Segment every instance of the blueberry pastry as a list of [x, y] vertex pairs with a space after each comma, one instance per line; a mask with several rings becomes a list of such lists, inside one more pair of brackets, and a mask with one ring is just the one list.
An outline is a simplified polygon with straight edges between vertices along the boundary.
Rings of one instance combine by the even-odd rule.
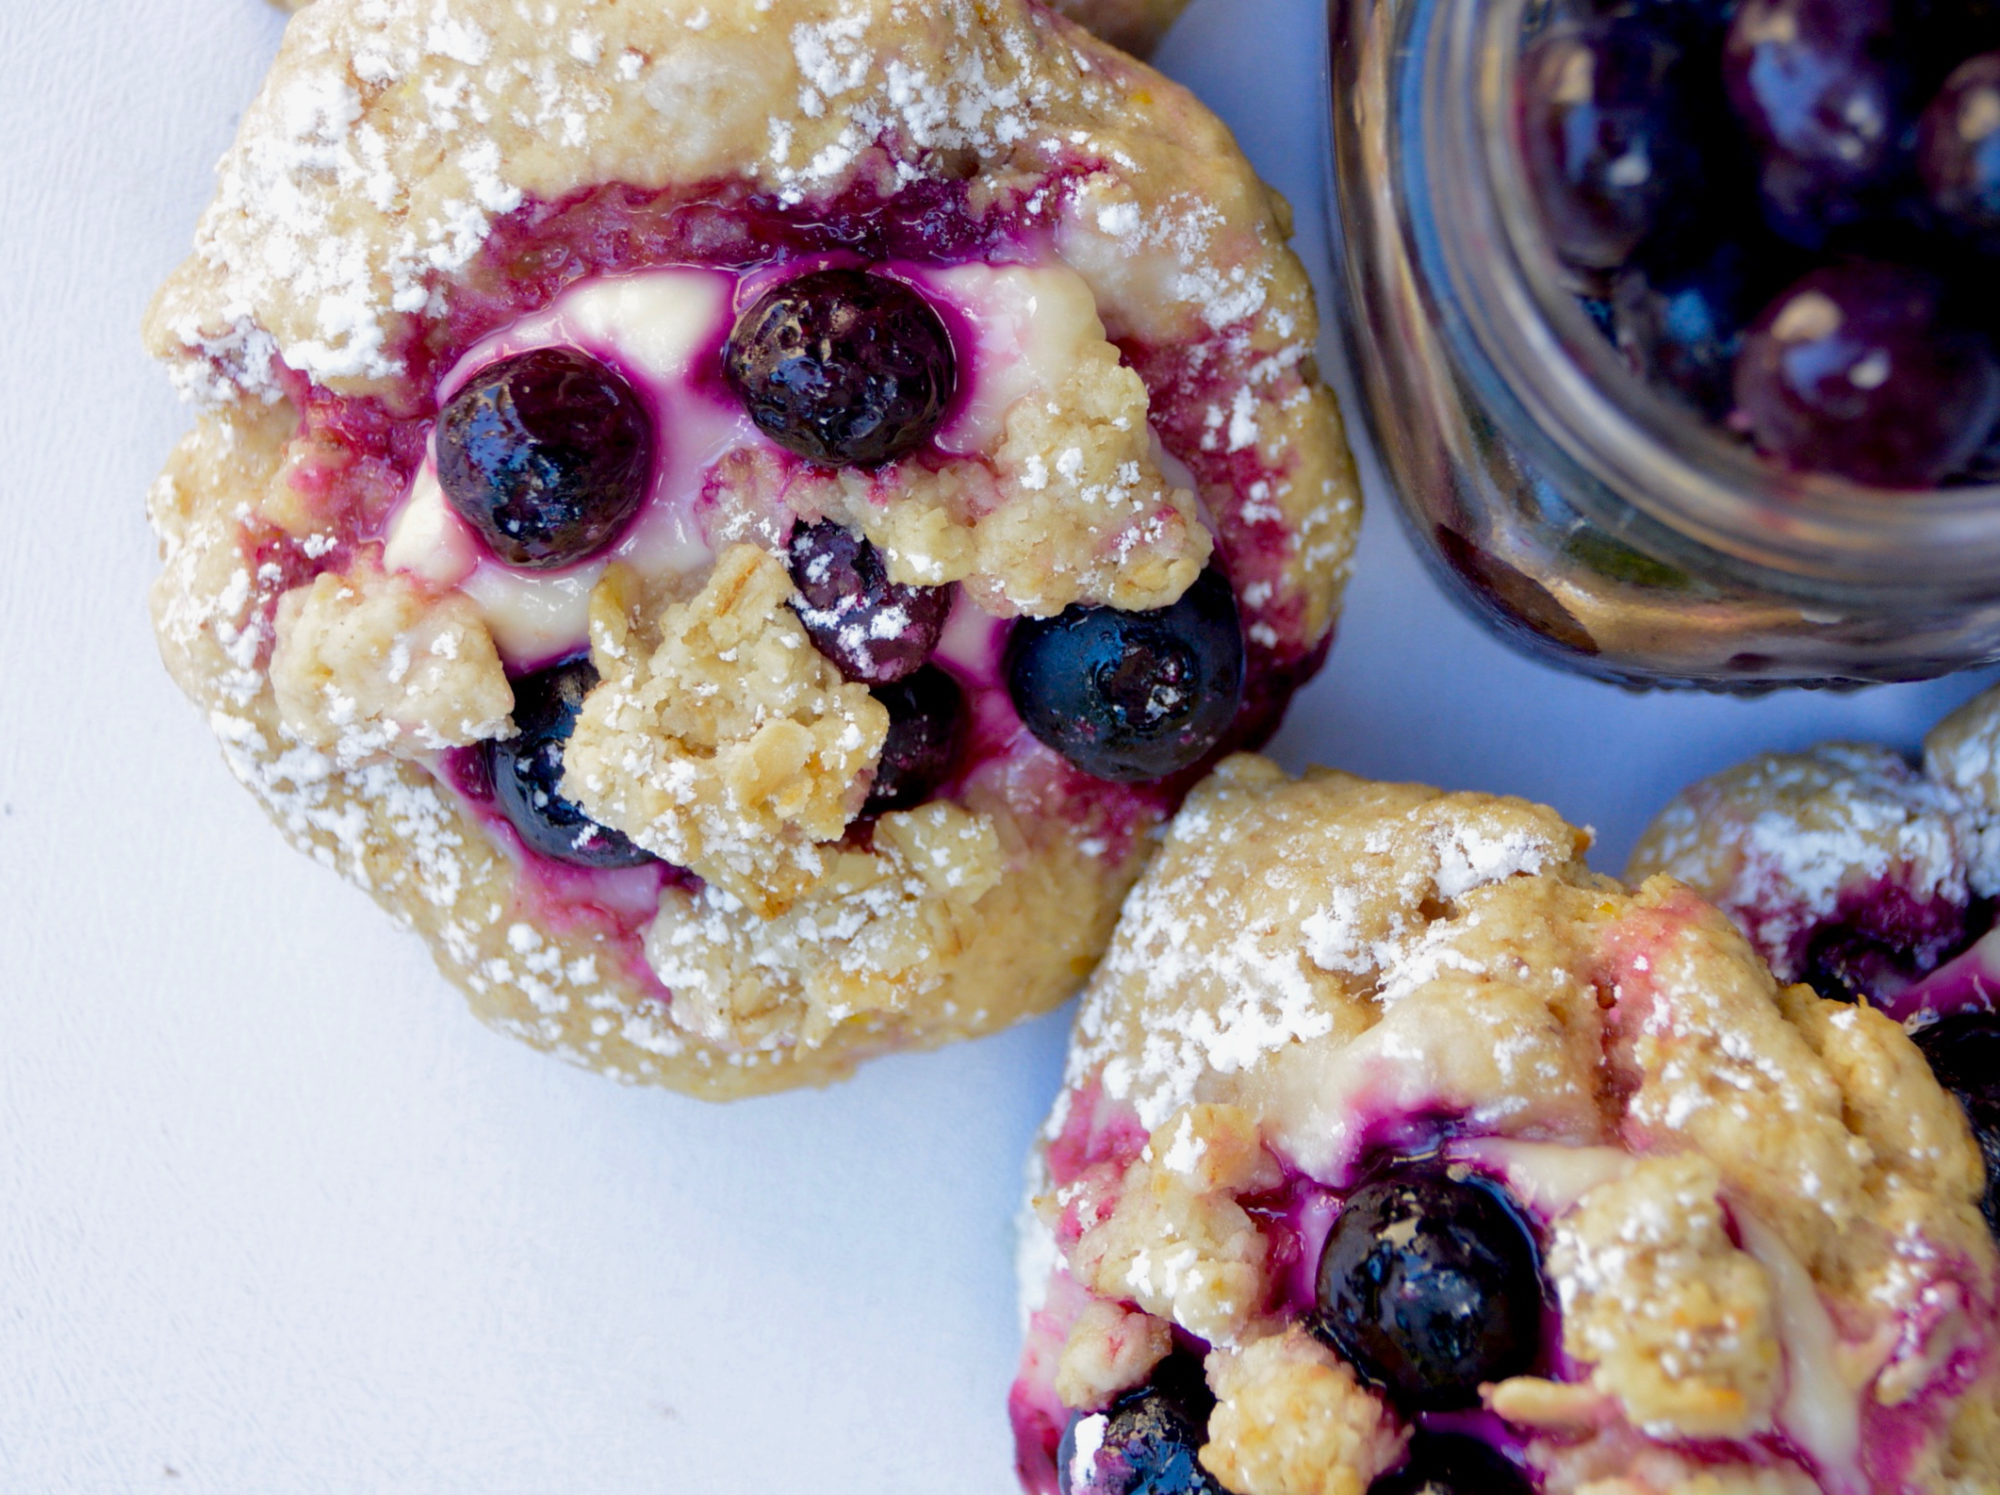
[[1010, 1403], [1023, 1485], [1035, 1495], [1671, 1495], [1989, 1491], [2000, 1481], [2000, 1253], [1980, 1216], [1981, 1159], [1963, 1116], [1898, 1023], [1779, 981], [1725, 915], [1668, 876], [1631, 888], [1586, 869], [1587, 836], [1536, 804], [1313, 772], [1295, 781], [1264, 760], [1239, 754], [1192, 792], [1132, 896], [1078, 1017], [1064, 1088], [1033, 1160], [1021, 1258], [1027, 1347]]
[[151, 496], [166, 561], [154, 603], [166, 663], [211, 721], [231, 767], [289, 836], [417, 929], [487, 1021], [582, 1064], [719, 1098], [832, 1079], [871, 1054], [979, 1034], [1055, 1004], [1091, 969], [1158, 826], [1207, 762], [1266, 735], [1328, 646], [1359, 509], [1338, 415], [1312, 364], [1316, 319], [1281, 201], [1258, 182], [1222, 126], [1183, 91], [1037, 3], [862, 0], [317, 0], [301, 9], [221, 171], [217, 198], [148, 317], [148, 342], [202, 411]]
[[2000, 688], [1953, 712], [1928, 733], [1917, 765], [1883, 745], [1831, 741], [1797, 753], [1761, 755], [1687, 788], [1664, 808], [1641, 837], [1629, 865], [1634, 877], [1664, 872], [1684, 880], [1728, 913], [1782, 979], [1809, 982], [1823, 997], [1877, 1008], [1907, 1026], [1944, 1086], [1962, 1101], [1987, 1162], [1986, 1218], [2000, 1231], [2000, 934], [1995, 933], [1996, 895], [2000, 895]]

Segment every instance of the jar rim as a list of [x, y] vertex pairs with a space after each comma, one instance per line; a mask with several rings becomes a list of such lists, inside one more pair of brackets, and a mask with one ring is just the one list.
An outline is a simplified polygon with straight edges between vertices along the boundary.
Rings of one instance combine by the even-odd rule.
[[1785, 470], [1645, 384], [1586, 314], [1564, 280], [1533, 203], [1518, 145], [1515, 103], [1522, 20], [1528, 0], [1439, 0], [1417, 121], [1429, 166], [1465, 188], [1450, 211], [1432, 214], [1443, 264], [1479, 352], [1543, 434], [1611, 493], [1646, 516], [1751, 564], [1864, 585], [1992, 583], [2000, 563], [2000, 484], [1916, 490], [1875, 487], [1826, 474]]

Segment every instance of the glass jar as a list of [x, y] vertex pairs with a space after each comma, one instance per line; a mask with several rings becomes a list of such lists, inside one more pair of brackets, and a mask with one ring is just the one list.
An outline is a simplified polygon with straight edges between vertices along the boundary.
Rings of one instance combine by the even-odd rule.
[[1627, 685], [1746, 689], [1923, 678], [2000, 658], [2000, 486], [1889, 493], [1823, 476], [1783, 472], [1640, 382], [1578, 302], [1541, 235], [1513, 139], [1514, 80], [1524, 26], [1538, 20], [1537, 0], [1329, 0], [1329, 76], [1335, 255], [1342, 282], [1336, 311], [1374, 445], [1422, 556], [1452, 594], [1506, 637], [1546, 660]]

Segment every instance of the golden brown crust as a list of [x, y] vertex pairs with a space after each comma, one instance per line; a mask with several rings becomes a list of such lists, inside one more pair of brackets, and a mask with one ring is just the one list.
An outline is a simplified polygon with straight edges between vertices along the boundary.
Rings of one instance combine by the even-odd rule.
[[[1539, 805], [1312, 771], [1295, 781], [1261, 759], [1238, 757], [1193, 792], [1133, 895], [1079, 1013], [1065, 1097], [1052, 1118], [1038, 1209], [1060, 1259], [1037, 1333], [1061, 1324], [1067, 1303], [1121, 1295], [1228, 1350], [1239, 1381], [1258, 1346], [1288, 1333], [1296, 1281], [1251, 1200], [1271, 1198], [1272, 1176], [1246, 1164], [1203, 1170], [1203, 1157], [1263, 1157], [1337, 1197], [1370, 1167], [1377, 1123], [1450, 1116], [1445, 1157], [1501, 1181], [1542, 1224], [1571, 1381], [1520, 1378], [1488, 1391], [1489, 1405], [1517, 1426], [1548, 1491], [1628, 1495], [1814, 1488], [1804, 1470], [1764, 1469], [1760, 1438], [1782, 1436], [1835, 1488], [1988, 1489], [1997, 1477], [1990, 1417], [1974, 1408], [2000, 1371], [2000, 1255], [1978, 1212], [1981, 1164], [1963, 1115], [1900, 1027], [1879, 1014], [1780, 985], [1723, 914], [1664, 876], [1632, 890], [1588, 871], [1584, 837]], [[1353, 1457], [1304, 1488], [1333, 1489], [1374, 1469]], [[1170, 1259], [1172, 1294], [1131, 1265]], [[1282, 1401], [1288, 1371], [1270, 1370], [1272, 1386], [1231, 1394]], [[1135, 1126], [1151, 1129], [1143, 1148], [1118, 1143]]]
[[[235, 407], [205, 416], [178, 448], [151, 495], [166, 565], [153, 593], [156, 628], [168, 669], [209, 716], [230, 765], [291, 841], [357, 884], [426, 939], [442, 971], [464, 989], [481, 1020], [547, 1051], [627, 1081], [658, 1083], [717, 1100], [836, 1080], [869, 1056], [991, 1032], [1058, 1001], [1084, 977], [1106, 938], [1137, 861], [1093, 857], [1068, 837], [1032, 829], [1002, 783], [985, 785], [973, 800], [1001, 833], [1008, 875], [983, 897], [956, 944], [936, 948], [897, 1002], [846, 1021], [818, 1047], [749, 1047], [708, 1040], [672, 1020], [657, 982], [629, 959], [637, 930], [579, 921], [552, 936], [539, 923], [521, 868], [464, 802], [421, 765], [389, 758], [344, 768], [330, 755], [289, 740], [259, 662], [276, 583], [261, 583], [235, 516], [238, 495], [278, 481], [294, 420], [283, 405]], [[1020, 786], [1019, 804], [1034, 803], [1033, 785]], [[1022, 940], [1022, 929], [1046, 930], [1045, 938]]]
[[[727, 886], [631, 899], [576, 920], [550, 920], [534, 874], [428, 762], [336, 761], [302, 743], [325, 735], [299, 692], [288, 724], [266, 679], [276, 632], [307, 616], [303, 597], [279, 616], [280, 599], [326, 567], [365, 568], [377, 559], [367, 524], [330, 524], [306, 490], [353, 455], [301, 421], [302, 386], [396, 417], [430, 409], [435, 347], [456, 308], [489, 292], [501, 268], [485, 257], [498, 224], [605, 184], [682, 193], [754, 191], [773, 213], [926, 181], [965, 182], [972, 213], [1012, 214], [1080, 276], [1129, 369], [1097, 337], [1103, 458], [1113, 476], [1139, 465], [1134, 515], [1160, 512], [1168, 544], [1129, 575], [1093, 556], [1055, 558], [1108, 596], [1152, 601], [1185, 585], [1207, 550], [1190, 498], [1135, 455], [1135, 370], [1163, 443], [1183, 454], [1217, 526], [1255, 646], [1309, 660], [1330, 630], [1358, 524], [1358, 489], [1336, 413], [1310, 362], [1317, 326], [1303, 270], [1284, 244], [1285, 216], [1214, 118], [1182, 90], [1028, 0], [559, 0], [555, 22], [539, 0], [319, 0], [299, 13], [228, 157], [192, 256], [167, 282], [147, 319], [148, 343], [210, 409], [170, 466], [154, 504], [169, 559], [155, 595], [163, 651], [182, 686], [210, 715], [233, 766], [287, 830], [425, 934], [440, 962], [492, 1023], [607, 1072], [720, 1096], [826, 1081], [872, 1053], [981, 1033], [1056, 1004], [1088, 970], [1144, 854], [1153, 811], [1113, 818], [1065, 801], [1053, 759], [1032, 749], [980, 771], [956, 798], [963, 825], [903, 828], [965, 849], [952, 887], [933, 886], [893, 855], [790, 890], [807, 914], [751, 931]], [[811, 960], [818, 914], [864, 903], [881, 968]], [[406, 478], [345, 472], [370, 514], [391, 512]], [[644, 956], [703, 985], [676, 1021]], [[791, 520], [757, 510], [739, 536], [772, 546]], [[1078, 544], [1118, 550], [1130, 525], [1074, 526]], [[1061, 597], [998, 587], [999, 602], [1038, 609]], [[1075, 503], [1089, 502], [1094, 458], [1081, 453]], [[843, 816], [868, 765], [843, 765]]]

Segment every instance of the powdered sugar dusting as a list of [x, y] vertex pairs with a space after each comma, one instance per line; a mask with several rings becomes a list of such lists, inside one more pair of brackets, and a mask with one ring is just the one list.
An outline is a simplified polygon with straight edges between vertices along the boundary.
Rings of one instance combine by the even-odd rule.
[[1798, 979], [1804, 972], [1808, 941], [1818, 927], [1840, 915], [1848, 899], [1881, 897], [1888, 890], [1915, 907], [1962, 909], [1991, 874], [1981, 869], [1989, 812], [1949, 784], [1922, 777], [1888, 748], [1828, 742], [1802, 753], [1759, 757], [1687, 789], [1656, 818], [1634, 856], [1633, 876], [1672, 872], [1713, 898], [1736, 919], [1783, 979]]
[[[1276, 1053], [1320, 1040], [1353, 1023], [1356, 998], [1384, 1011], [1451, 973], [1478, 975], [1480, 964], [1457, 947], [1456, 930], [1422, 912], [1501, 882], [1574, 864], [1582, 839], [1546, 813], [1513, 816], [1489, 801], [1453, 813], [1438, 799], [1416, 799], [1406, 814], [1370, 821], [1356, 837], [1344, 829], [1320, 845], [1295, 839], [1327, 832], [1267, 805], [1239, 814], [1269, 766], [1237, 762], [1191, 799], [1170, 831], [1167, 850], [1127, 901], [1120, 933], [1087, 994], [1071, 1059], [1071, 1079], [1099, 1071], [1106, 1094], [1129, 1103], [1149, 1130], [1198, 1095], [1209, 1077], [1248, 1073]], [[1248, 865], [1256, 866], [1259, 917], [1243, 919], [1235, 906]], [[1290, 857], [1263, 847], [1294, 842]]]

